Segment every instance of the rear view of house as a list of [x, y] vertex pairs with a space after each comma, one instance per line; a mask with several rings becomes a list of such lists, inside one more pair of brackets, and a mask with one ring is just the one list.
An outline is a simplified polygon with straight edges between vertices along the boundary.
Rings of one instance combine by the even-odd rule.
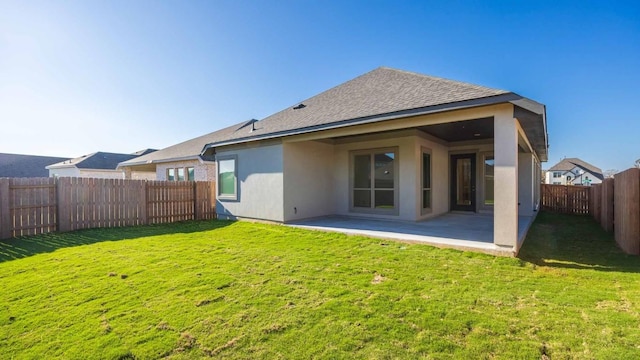
[[545, 179], [545, 184], [564, 185], [579, 185], [588, 186], [602, 183], [604, 177], [601, 169], [578, 158], [565, 158], [553, 166], [546, 172]]
[[517, 253], [527, 227], [538, 209], [541, 162], [547, 160], [547, 131], [544, 105], [511, 92], [382, 67], [372, 71], [247, 126], [238, 126], [221, 134], [204, 148], [203, 156], [216, 158], [218, 173], [217, 189], [218, 193], [217, 211], [220, 218], [246, 218], [288, 223], [315, 217], [333, 216], [418, 222], [451, 212], [487, 214], [493, 221], [493, 245], [498, 249]]

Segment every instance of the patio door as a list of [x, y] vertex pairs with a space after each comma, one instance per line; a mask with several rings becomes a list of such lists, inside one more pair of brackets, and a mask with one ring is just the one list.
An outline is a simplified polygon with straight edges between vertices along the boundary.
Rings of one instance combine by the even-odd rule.
[[460, 155], [451, 155], [451, 159], [450, 163], [451, 169], [451, 211], [476, 211], [476, 154], [462, 154]]

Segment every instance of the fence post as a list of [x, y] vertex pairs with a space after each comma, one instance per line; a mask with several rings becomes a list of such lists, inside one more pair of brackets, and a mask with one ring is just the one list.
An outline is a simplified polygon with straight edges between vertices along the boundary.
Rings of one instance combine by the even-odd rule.
[[69, 183], [70, 178], [65, 178], [61, 177], [56, 179], [57, 211], [57, 228], [59, 232], [66, 232], [71, 230], [70, 208]]
[[141, 180], [139, 188], [139, 214], [140, 216], [139, 221], [141, 225], [148, 225], [148, 203], [147, 188], [148, 180]]
[[11, 221], [10, 206], [9, 202], [10, 198], [9, 193], [9, 178], [0, 178], [0, 239], [6, 239], [11, 237]]
[[202, 220], [202, 211], [200, 201], [198, 188], [200, 187], [200, 183], [197, 181], [193, 181], [193, 196], [194, 216], [194, 220]]

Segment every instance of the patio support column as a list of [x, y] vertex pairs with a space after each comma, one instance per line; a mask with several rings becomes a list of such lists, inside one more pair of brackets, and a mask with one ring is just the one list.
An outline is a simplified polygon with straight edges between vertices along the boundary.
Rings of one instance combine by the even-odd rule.
[[518, 235], [518, 130], [517, 121], [513, 115], [513, 107], [511, 106], [499, 112], [494, 117], [494, 159], [495, 163], [494, 174], [494, 244], [501, 246], [516, 248]]

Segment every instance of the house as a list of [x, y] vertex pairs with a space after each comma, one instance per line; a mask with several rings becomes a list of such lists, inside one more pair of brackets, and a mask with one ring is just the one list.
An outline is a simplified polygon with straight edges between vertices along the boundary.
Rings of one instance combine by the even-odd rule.
[[[155, 152], [155, 149], [146, 149], [130, 154], [102, 152], [97, 152], [79, 157], [62, 161], [45, 167], [49, 172], [49, 176], [54, 177], [75, 177], [100, 178], [121, 179], [125, 178], [125, 174], [123, 170], [117, 169], [118, 163], [128, 160], [133, 159]], [[129, 174], [129, 178], [138, 179], [154, 179], [156, 174], [142, 171], [138, 171], [132, 174]]]
[[24, 178], [45, 177], [49, 176], [46, 166], [65, 160], [68, 158], [60, 157], [39, 156], [31, 155], [14, 154], [4, 153], [0, 153], [0, 177]]
[[490, 222], [491, 247], [516, 254], [539, 205], [540, 162], [547, 161], [548, 149], [545, 106], [512, 92], [398, 70], [381, 67], [335, 87], [249, 125], [232, 127], [210, 135], [214, 140], [205, 146], [202, 153], [207, 158], [215, 157], [217, 165], [217, 213], [220, 219], [255, 219], [292, 224], [305, 219], [337, 216], [351, 219], [402, 220], [394, 224], [399, 228], [448, 213], [481, 214]]
[[249, 125], [256, 120], [250, 120], [228, 128], [194, 138], [140, 157], [121, 162], [117, 167], [125, 172], [125, 177], [130, 178], [132, 172], [153, 172], [155, 180], [170, 181], [196, 180], [199, 181], [214, 181], [216, 176], [215, 163], [213, 157], [209, 157], [201, 156], [202, 149], [206, 144], [216, 141], [222, 136], [224, 137], [228, 132], [232, 132], [236, 127], [241, 127]]
[[546, 171], [545, 180], [545, 184], [566, 185], [583, 185], [588, 186], [594, 184], [599, 184], [603, 181], [604, 177], [601, 169], [582, 160], [577, 158], [565, 158]]

